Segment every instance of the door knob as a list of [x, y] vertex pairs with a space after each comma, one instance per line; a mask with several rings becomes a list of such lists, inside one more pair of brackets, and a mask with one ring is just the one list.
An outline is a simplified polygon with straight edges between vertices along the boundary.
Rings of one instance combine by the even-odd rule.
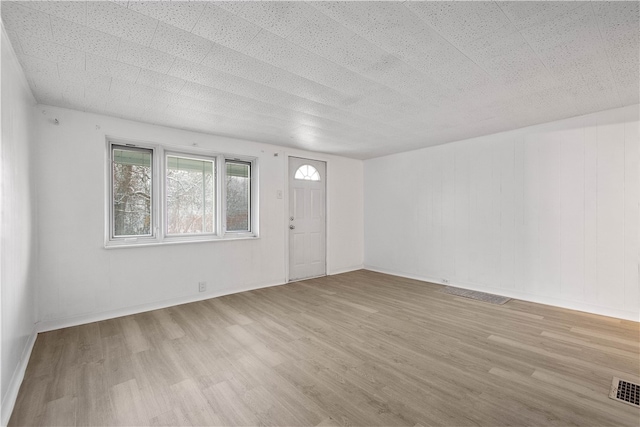
[[294, 218], [292, 215], [290, 218], [290, 221], [293, 221], [294, 219]]
[[290, 225], [289, 227], [291, 230], [295, 229], [295, 226], [294, 225]]

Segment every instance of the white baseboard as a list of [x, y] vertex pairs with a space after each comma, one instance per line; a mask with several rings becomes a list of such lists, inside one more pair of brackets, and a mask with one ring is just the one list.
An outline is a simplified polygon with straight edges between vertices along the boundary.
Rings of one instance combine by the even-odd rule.
[[19, 390], [22, 383], [31, 354], [37, 337], [37, 333], [35, 327], [34, 327], [27, 341], [22, 353], [20, 361], [12, 376], [5, 396], [1, 403], [1, 425], [5, 427], [8, 423], [16, 402]]
[[485, 286], [471, 282], [458, 281], [449, 283], [443, 283], [441, 279], [437, 279], [429, 277], [403, 273], [373, 266], [365, 265], [364, 268], [368, 270], [432, 283], [484, 292], [525, 301], [569, 309], [582, 312], [638, 322], [640, 322], [640, 313], [626, 310], [615, 309], [592, 304], [568, 300], [561, 298], [536, 295], [516, 290], [510, 290]]
[[360, 264], [360, 265], [337, 269], [332, 271], [327, 274], [329, 275], [334, 275], [346, 273], [363, 269], [365, 265]]
[[265, 283], [249, 286], [242, 288], [228, 288], [206, 293], [175, 298], [148, 303], [95, 313], [91, 313], [82, 315], [38, 322], [36, 326], [37, 332], [44, 332], [106, 320], [155, 310], [209, 299], [237, 293], [275, 286], [284, 285], [284, 282]]

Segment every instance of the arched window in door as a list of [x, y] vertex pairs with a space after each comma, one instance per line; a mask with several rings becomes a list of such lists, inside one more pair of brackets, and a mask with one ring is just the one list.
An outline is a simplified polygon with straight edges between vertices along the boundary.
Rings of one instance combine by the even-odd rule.
[[320, 181], [320, 176], [317, 169], [310, 165], [306, 164], [299, 167], [295, 173], [294, 178], [295, 179], [301, 180]]

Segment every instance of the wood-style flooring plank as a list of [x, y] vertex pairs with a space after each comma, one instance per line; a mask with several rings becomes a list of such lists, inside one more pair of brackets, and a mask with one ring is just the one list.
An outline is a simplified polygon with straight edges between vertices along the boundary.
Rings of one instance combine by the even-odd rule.
[[439, 285], [362, 270], [217, 298], [40, 334], [36, 341], [9, 426], [91, 426], [129, 425], [176, 426], [207, 425], [358, 426], [599, 425], [640, 426], [640, 409], [608, 399], [612, 375], [636, 382], [640, 379], [640, 324], [632, 322], [515, 300], [502, 305], [493, 305], [445, 294]]

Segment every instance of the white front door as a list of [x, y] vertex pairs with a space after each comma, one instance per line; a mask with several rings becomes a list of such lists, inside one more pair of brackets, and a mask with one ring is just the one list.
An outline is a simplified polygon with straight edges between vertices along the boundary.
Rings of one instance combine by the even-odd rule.
[[291, 281], [326, 275], [326, 233], [325, 204], [326, 162], [290, 157], [289, 163], [289, 280]]

